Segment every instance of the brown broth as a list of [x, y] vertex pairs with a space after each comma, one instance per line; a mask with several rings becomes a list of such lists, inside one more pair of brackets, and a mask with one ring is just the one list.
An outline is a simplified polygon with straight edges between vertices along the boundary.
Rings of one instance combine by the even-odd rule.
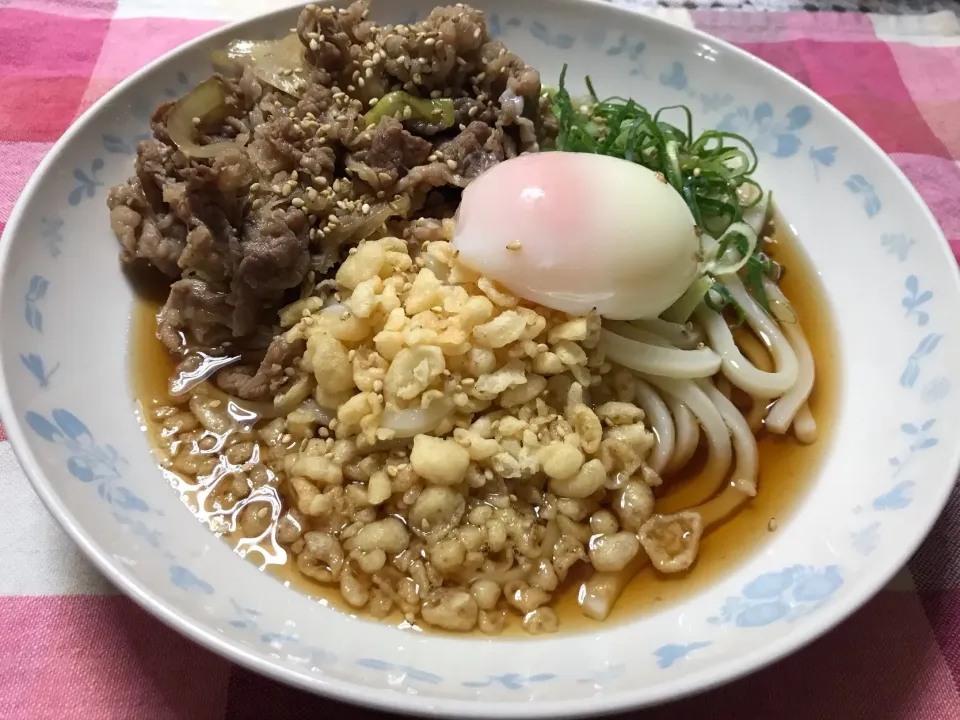
[[[799, 444], [792, 435], [778, 436], [763, 432], [758, 437], [759, 461], [759, 494], [738, 513], [703, 538], [696, 564], [689, 572], [673, 575], [660, 574], [647, 565], [627, 588], [604, 624], [582, 616], [576, 598], [579, 583], [587, 577], [586, 567], [571, 573], [551, 605], [559, 615], [561, 632], [590, 631], [611, 623], [626, 622], [673, 605], [703, 590], [761, 549], [765, 540], [786, 524], [817, 476], [832, 439], [834, 422], [838, 415], [840, 367], [834, 325], [820, 280], [797, 241], [780, 221], [771, 254], [787, 270], [780, 284], [804, 329], [817, 365], [816, 384], [808, 404], [818, 424], [819, 439], [811, 445]], [[160, 429], [145, 410], [169, 403], [167, 384], [174, 371], [174, 361], [156, 337], [156, 315], [159, 305], [154, 287], [136, 303], [131, 328], [131, 377], [145, 428], [153, 438]], [[301, 575], [290, 558], [285, 565], [263, 563], [265, 555], [249, 550], [245, 554], [287, 585], [315, 599], [320, 603], [353, 615], [358, 613], [344, 602], [336, 586], [325, 586]], [[192, 482], [169, 471], [164, 471], [191, 510], [204, 520], [210, 514], [199, 510]], [[669, 479], [662, 493], [663, 498], [697, 480], [697, 463], [695, 457], [682, 476]], [[503, 635], [513, 638], [531, 637], [520, 629], [519, 617], [513, 616]], [[397, 613], [382, 622], [418, 631]], [[222, 533], [235, 548], [241, 539], [228, 531]]]

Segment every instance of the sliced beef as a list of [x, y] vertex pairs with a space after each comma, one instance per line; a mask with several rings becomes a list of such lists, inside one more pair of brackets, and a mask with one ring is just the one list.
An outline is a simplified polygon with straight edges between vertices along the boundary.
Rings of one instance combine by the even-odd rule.
[[293, 365], [305, 352], [305, 343], [301, 340], [290, 344], [283, 335], [278, 335], [271, 343], [259, 367], [245, 366], [229, 367], [219, 372], [216, 378], [217, 385], [227, 393], [248, 400], [266, 400], [286, 381], [285, 370]]
[[167, 301], [157, 317], [158, 337], [171, 352], [181, 352], [186, 345], [209, 348], [219, 345], [229, 338], [229, 333], [223, 331], [229, 327], [232, 312], [226, 291], [217, 290], [200, 279], [183, 279], [172, 284]]
[[235, 335], [244, 336], [255, 329], [263, 307], [276, 306], [284, 291], [300, 284], [309, 268], [310, 260], [306, 218], [302, 211], [292, 207], [287, 209], [274, 209], [248, 218], [239, 244], [241, 257], [231, 283], [230, 300], [234, 307], [232, 326]]
[[[160, 333], [168, 347], [176, 351], [184, 341], [208, 348], [228, 341], [235, 347], [266, 348], [273, 338], [277, 311], [300, 292], [317, 286], [333, 273], [350, 246], [380, 231], [411, 237], [410, 220], [451, 216], [461, 188], [498, 162], [538, 148], [541, 102], [539, 74], [489, 35], [483, 13], [462, 5], [437, 8], [423, 21], [409, 25], [379, 25], [367, 19], [369, 0], [360, 0], [341, 10], [309, 5], [300, 12], [296, 33], [304, 49], [304, 86], [298, 98], [263, 81], [252, 66], [239, 63], [222, 80], [227, 108], [220, 123], [205, 122], [196, 141], [202, 144], [248, 136], [244, 147], [232, 147], [212, 158], [187, 157], [171, 140], [166, 124], [174, 103], [161, 104], [151, 119], [153, 137], [139, 145], [131, 179], [108, 192], [111, 226], [119, 241], [122, 265], [150, 264], [174, 282], [161, 316]], [[400, 89], [419, 97], [451, 98], [456, 121], [452, 127], [386, 116], [372, 129], [362, 117], [387, 92]], [[232, 368], [222, 374], [245, 397], [262, 394], [264, 373], [280, 363], [271, 362], [262, 368]], [[427, 237], [436, 229], [417, 226], [412, 234]]]

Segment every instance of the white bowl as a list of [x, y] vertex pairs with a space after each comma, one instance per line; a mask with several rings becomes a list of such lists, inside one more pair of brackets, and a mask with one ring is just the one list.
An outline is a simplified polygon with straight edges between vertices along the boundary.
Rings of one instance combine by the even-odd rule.
[[[713, 686], [765, 665], [804, 645], [849, 615], [879, 589], [914, 551], [945, 503], [960, 461], [960, 403], [946, 401], [960, 382], [960, 336], [949, 329], [960, 301], [957, 268], [940, 231], [916, 192], [879, 148], [835, 110], [798, 83], [743, 52], [702, 34], [597, 3], [562, 0], [548, 4], [479, 0], [494, 29], [550, 82], [568, 61], [572, 78], [590, 74], [596, 85], [654, 106], [688, 103], [701, 126], [729, 126], [752, 138], [761, 154], [759, 180], [772, 189], [822, 277], [839, 328], [841, 407], [831, 451], [814, 486], [790, 521], [733, 572], [676, 607], [600, 631], [527, 641], [456, 639], [399, 631], [325, 609], [256, 570], [194, 520], [154, 465], [134, 414], [125, 351], [133, 295], [120, 270], [104, 201], [107, 187], [126, 178], [150, 108], [208, 74], [208, 52], [231, 38], [281, 34], [294, 23], [295, 11], [281, 11], [206, 35], [144, 69], [103, 99], [67, 132], [34, 175], [9, 221], [3, 243], [0, 291], [2, 394], [0, 412], [19, 458], [42, 499], [83, 550], [116, 585], [168, 624], [229, 659], [298, 687], [389, 710], [462, 716], [567, 716], [647, 705]], [[428, 12], [430, 1], [397, 0], [375, 4], [379, 19], [405, 23]]]

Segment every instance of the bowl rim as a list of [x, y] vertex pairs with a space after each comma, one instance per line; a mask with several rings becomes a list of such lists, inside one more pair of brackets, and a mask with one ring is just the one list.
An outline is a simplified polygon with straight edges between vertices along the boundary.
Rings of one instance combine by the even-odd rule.
[[[206, 629], [127, 574], [121, 564], [112, 562], [60, 499], [40, 467], [27, 440], [9, 390], [7, 369], [0, 355], [0, 416], [17, 460], [43, 504], [84, 554], [107, 579], [148, 613], [205, 648], [234, 663], [289, 686], [361, 706], [410, 715], [476, 717], [564, 717], [605, 714], [662, 704], [698, 694], [741, 678], [790, 655], [828, 632], [874, 597], [906, 563], [929, 533], [944, 509], [960, 467], [960, 443], [956, 443], [948, 468], [951, 478], [942, 482], [928, 513], [914, 526], [922, 530], [888, 557], [884, 570], [866, 575], [855, 588], [821, 610], [815, 619], [799, 630], [743, 655], [719, 668], [704, 669], [648, 689], [601, 694], [576, 700], [490, 702], [449, 698], [434, 698], [390, 692], [375, 692], [347, 680], [295, 672], [268, 661]], [[219, 38], [226, 38], [265, 20], [276, 20], [299, 9], [304, 3], [297, 2], [216, 27], [160, 56], [121, 81], [76, 118], [41, 161], [14, 204], [0, 243], [0, 279], [9, 276], [14, 236], [21, 234], [22, 217], [33, 195], [64, 152], [92, 117], [121, 97], [148, 74], [179, 56]], [[736, 46], [696, 28], [679, 25], [660, 17], [612, 4], [603, 0], [550, 0], [565, 7], [608, 13], [628, 23], [640, 23], [717, 46], [732, 56], [759, 66], [775, 80], [792, 87], [856, 135], [900, 181], [908, 199], [918, 204], [947, 257], [954, 257], [938, 221], [912, 183], [871, 137], [820, 95], [769, 63]], [[960, 296], [960, 268], [954, 260], [950, 269], [955, 291]]]

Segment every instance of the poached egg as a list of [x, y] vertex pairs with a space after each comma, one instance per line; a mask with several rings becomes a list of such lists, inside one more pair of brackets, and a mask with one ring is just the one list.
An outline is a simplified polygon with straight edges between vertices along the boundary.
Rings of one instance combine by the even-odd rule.
[[466, 188], [458, 211], [453, 243], [461, 262], [527, 300], [571, 314], [584, 315], [594, 309], [604, 318], [624, 320], [656, 317], [677, 300], [696, 278], [699, 271], [700, 243], [693, 216], [681, 196], [661, 176], [640, 165], [610, 156], [562, 152], [545, 152], [512, 158], [483, 173]]

